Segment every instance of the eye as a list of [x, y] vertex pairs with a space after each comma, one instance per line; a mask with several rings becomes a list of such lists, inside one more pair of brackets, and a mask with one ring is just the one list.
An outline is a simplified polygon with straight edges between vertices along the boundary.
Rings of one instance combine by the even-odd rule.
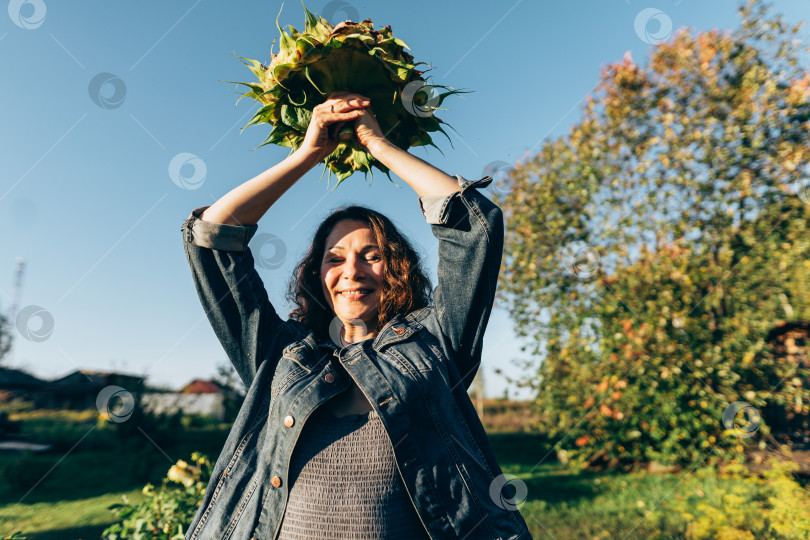
[[369, 257], [368, 260], [373, 261], [377, 261], [381, 260], [379, 256], [375, 255], [373, 255]]

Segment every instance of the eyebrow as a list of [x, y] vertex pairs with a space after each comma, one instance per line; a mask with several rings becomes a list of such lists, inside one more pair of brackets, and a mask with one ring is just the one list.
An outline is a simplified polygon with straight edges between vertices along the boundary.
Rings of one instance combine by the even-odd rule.
[[[346, 248], [342, 246], [338, 245], [331, 246], [333, 247], [327, 249], [327, 251], [338, 250], [345, 250]], [[361, 252], [371, 248], [378, 248], [378, 246], [376, 245], [366, 245], [361, 248]]]

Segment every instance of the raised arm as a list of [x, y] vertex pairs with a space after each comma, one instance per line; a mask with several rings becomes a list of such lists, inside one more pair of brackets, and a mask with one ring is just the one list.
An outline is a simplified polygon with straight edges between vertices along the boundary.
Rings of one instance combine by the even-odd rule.
[[434, 302], [439, 323], [453, 350], [462, 381], [468, 389], [481, 363], [483, 337], [492, 309], [501, 262], [504, 238], [504, 223], [501, 209], [477, 190], [493, 181], [489, 176], [470, 182], [457, 175], [460, 192], [446, 197], [419, 197], [420, 205], [434, 235], [439, 241], [438, 284], [434, 291]]
[[316, 106], [304, 141], [299, 149], [280, 163], [232, 190], [212, 205], [194, 209], [182, 226], [184, 247], [196, 290], [210, 323], [229, 358], [246, 387], [250, 387], [260, 364], [272, 349], [286, 344], [292, 336], [270, 302], [263, 283], [254, 266], [254, 260], [248, 244], [258, 228], [257, 222], [291, 185], [337, 147], [337, 134], [342, 123], [353, 120], [368, 103], [360, 95], [335, 93], [323, 104]]
[[483, 335], [487, 325], [494, 300], [503, 247], [504, 229], [503, 215], [500, 208], [479, 192], [477, 188], [486, 187], [492, 180], [490, 176], [470, 182], [459, 176], [453, 177], [385, 140], [372, 114], [364, 110], [356, 122], [358, 137], [374, 156], [406, 182], [417, 192], [422, 211], [439, 243], [438, 284], [433, 293], [436, 316], [463, 382], [468, 389], [481, 362]]

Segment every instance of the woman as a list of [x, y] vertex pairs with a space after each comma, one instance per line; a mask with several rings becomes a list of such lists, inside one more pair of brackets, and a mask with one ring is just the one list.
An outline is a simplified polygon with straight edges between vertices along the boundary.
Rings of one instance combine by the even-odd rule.
[[[211, 325], [249, 391], [217, 462], [199, 509], [186, 534], [187, 539], [365, 538], [530, 539], [525, 522], [503, 488], [506, 483], [467, 392], [480, 362], [482, 338], [491, 311], [503, 247], [503, 219], [500, 209], [476, 190], [492, 181], [489, 177], [473, 182], [448, 175], [386, 141], [374, 116], [369, 98], [340, 91], [316, 107], [302, 145], [282, 162], [228, 193], [211, 206], [194, 209], [181, 228], [194, 283]], [[438, 283], [430, 306], [430, 285], [411, 246], [387, 218], [371, 210], [355, 206], [335, 212], [320, 225], [310, 249], [293, 277], [290, 291], [298, 307], [284, 322], [270, 303], [247, 244], [256, 231], [258, 221], [292, 184], [337, 148], [340, 127], [352, 122], [358, 142], [417, 192], [422, 212], [439, 242]]]

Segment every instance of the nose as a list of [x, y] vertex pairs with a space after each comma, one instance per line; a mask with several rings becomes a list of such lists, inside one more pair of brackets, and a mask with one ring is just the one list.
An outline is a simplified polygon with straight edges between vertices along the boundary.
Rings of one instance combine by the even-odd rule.
[[344, 268], [344, 277], [351, 279], [355, 279], [361, 277], [365, 275], [363, 268], [363, 262], [361, 258], [353, 255], [349, 255], [346, 260], [346, 264]]

